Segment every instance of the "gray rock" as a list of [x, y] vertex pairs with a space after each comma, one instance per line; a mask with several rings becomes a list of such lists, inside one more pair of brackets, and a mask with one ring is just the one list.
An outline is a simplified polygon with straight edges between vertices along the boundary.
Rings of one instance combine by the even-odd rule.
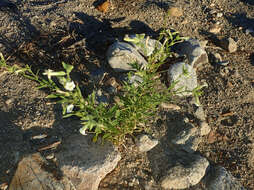
[[71, 185], [66, 178], [65, 178], [60, 181], [56, 179], [57, 177], [57, 171], [55, 175], [52, 173], [48, 172], [45, 168], [49, 167], [47, 161], [43, 159], [39, 153], [35, 153], [24, 158], [19, 162], [17, 169], [8, 189], [10, 190], [14, 190], [33, 189], [37, 189], [58, 190], [63, 190], [68, 189], [72, 190]]
[[147, 62], [139, 53], [133, 46], [127, 43], [121, 42], [116, 42], [110, 46], [107, 52], [107, 58], [108, 62], [113, 69], [117, 72], [123, 72], [133, 70], [135, 70], [130, 64], [136, 63], [135, 62], [144, 67], [148, 64]]
[[121, 158], [120, 154], [117, 150], [112, 144], [108, 143], [101, 144], [92, 142], [92, 137], [89, 135], [85, 136], [79, 135], [73, 135], [63, 142], [62, 150], [54, 156], [57, 158], [59, 167], [65, 176], [66, 176], [70, 179], [77, 190], [97, 190], [100, 182], [104, 177], [114, 169]]
[[231, 38], [225, 38], [221, 40], [220, 43], [221, 47], [226, 50], [227, 50], [231, 53], [235, 52], [236, 50], [237, 52], [237, 43]]
[[140, 152], [146, 152], [150, 150], [155, 147], [158, 143], [158, 140], [156, 139], [152, 139], [147, 135], [141, 135], [137, 137], [137, 142], [136, 144]]
[[186, 55], [188, 59], [189, 63], [192, 67], [197, 68], [202, 65], [208, 63], [208, 57], [206, 52], [197, 39], [195, 39], [191, 38], [183, 42], [176, 45], [176, 49], [177, 53], [181, 54], [182, 55]]
[[[177, 81], [174, 90], [179, 90], [180, 88], [181, 93], [176, 94], [179, 96], [188, 96], [192, 95], [192, 90], [197, 87], [197, 77], [196, 72], [193, 68], [193, 67], [189, 65], [182, 62], [180, 62], [175, 64], [174, 64], [169, 68], [168, 73], [170, 82], [172, 85], [172, 83]], [[186, 75], [184, 75], [183, 70], [184, 69], [189, 73]]]
[[[137, 38], [136, 37], [136, 34], [131, 34], [133, 35], [126, 36], [125, 39], [126, 40], [135, 47], [136, 50], [146, 57], [151, 56], [155, 49], [159, 49], [163, 46], [162, 45], [158, 40], [152, 39], [148, 37], [143, 37], [145, 38], [140, 41], [140, 45], [139, 46], [132, 42], [130, 41], [133, 39]], [[128, 40], [129, 38], [130, 40]]]
[[200, 131], [196, 127], [192, 126], [193, 127], [187, 127], [175, 136], [171, 141], [173, 144], [178, 145], [179, 148], [188, 152], [192, 153], [196, 151], [200, 142], [201, 142], [201, 138], [199, 136]]
[[186, 155], [192, 157], [192, 159], [191, 163], [188, 163], [188, 167], [187, 167], [180, 163], [176, 166], [171, 168], [167, 171], [167, 175], [162, 178], [161, 182], [161, 186], [165, 189], [184, 189], [194, 185], [198, 184], [204, 176], [206, 172], [206, 170], [209, 165], [209, 163], [206, 158], [202, 157], [198, 155]]
[[245, 190], [245, 188], [238, 182], [236, 178], [233, 177], [230, 173], [226, 171], [226, 169], [220, 166], [216, 166], [218, 167], [213, 168], [210, 170], [208, 175], [204, 180], [206, 185], [206, 189], [209, 190]]
[[155, 179], [160, 183], [162, 188], [167, 189], [184, 189], [194, 185], [198, 184], [206, 173], [207, 168], [209, 164], [206, 158], [200, 156], [196, 154], [191, 154], [184, 151], [178, 151], [171, 148], [166, 151], [162, 146], [162, 148], [158, 147], [150, 151], [148, 155], [149, 156], [149, 160], [151, 164], [152, 172]]

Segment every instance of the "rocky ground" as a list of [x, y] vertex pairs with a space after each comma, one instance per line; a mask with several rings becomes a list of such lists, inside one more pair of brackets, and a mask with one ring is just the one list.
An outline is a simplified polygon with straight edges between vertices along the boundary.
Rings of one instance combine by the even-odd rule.
[[[198, 0], [192, 1], [174, 0], [111, 0], [108, 7], [97, 7], [102, 2], [90, 0], [28, 1], [13, 0], [13, 4], [0, 4], [0, 50], [7, 60], [8, 64], [31, 65], [34, 70], [41, 69], [59, 69], [62, 61], [75, 65], [73, 77], [78, 82], [86, 96], [94, 89], [96, 79], [105, 71], [109, 78], [117, 76], [115, 72], [108, 66], [106, 53], [108, 48], [116, 39], [122, 40], [124, 34], [145, 33], [154, 38], [158, 37], [158, 32], [163, 28], [169, 28], [180, 32], [182, 36], [196, 38], [202, 43], [207, 42], [205, 49], [210, 61], [197, 68], [197, 77], [200, 84], [206, 82], [208, 85], [200, 99], [204, 113], [194, 106], [191, 98], [176, 99], [174, 104], [179, 106], [181, 110], [162, 109], [152, 128], [152, 137], [159, 141], [158, 146], [148, 152], [139, 151], [139, 146], [131, 139], [127, 139], [125, 147], [120, 145], [121, 161], [117, 153], [110, 154], [104, 150], [102, 154], [109, 155], [103, 165], [106, 169], [102, 171], [103, 175], [115, 167], [107, 164], [109, 160], [119, 161], [115, 169], [100, 182], [99, 189], [160, 189], [163, 185], [171, 187], [168, 181], [173, 181], [169, 174], [162, 173], [171, 171], [175, 163], [183, 174], [189, 173], [197, 174], [195, 179], [185, 186], [195, 185], [188, 189], [218, 189], [220, 183], [212, 180], [224, 175], [228, 185], [227, 189], [241, 189], [241, 185], [247, 189], [254, 189], [254, 87], [254, 6], [252, 0]], [[35, 164], [30, 166], [38, 169], [37, 173], [53, 177], [47, 182], [63, 189], [63, 184], [70, 185], [64, 189], [74, 189], [82, 182], [63, 175], [62, 166], [73, 158], [72, 152], [68, 152], [68, 142], [77, 135], [80, 127], [79, 121], [73, 118], [62, 120], [61, 115], [61, 108], [45, 98], [49, 92], [35, 89], [36, 83], [13, 74], [9, 74], [1, 70], [0, 75], [0, 152], [0, 189], [7, 189], [13, 181], [13, 176], [21, 174], [20, 163], [32, 162], [41, 163], [40, 168]], [[201, 136], [202, 121], [209, 124], [211, 131], [199, 139], [198, 146], [193, 148], [198, 152], [184, 151], [173, 146], [177, 141], [168, 143], [168, 139], [176, 138], [180, 128], [187, 125], [187, 133], [191, 137]], [[237, 50], [231, 49], [225, 49], [221, 39], [230, 37], [236, 42]], [[63, 153], [71, 156], [70, 160], [62, 160]], [[96, 159], [104, 159], [103, 155], [93, 154]], [[80, 175], [88, 175], [84, 170]], [[179, 167], [186, 164], [190, 167]], [[203, 173], [207, 168], [207, 174]], [[12, 189], [18, 188], [12, 185]], [[197, 178], [201, 180], [196, 183]]]

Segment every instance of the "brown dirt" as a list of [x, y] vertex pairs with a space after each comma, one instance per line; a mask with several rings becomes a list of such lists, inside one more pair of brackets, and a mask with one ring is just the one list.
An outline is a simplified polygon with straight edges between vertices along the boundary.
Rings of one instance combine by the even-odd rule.
[[[15, 14], [12, 9], [0, 8], [0, 48], [8, 60], [8, 64], [31, 65], [34, 70], [50, 68], [55, 69], [59, 68], [62, 61], [73, 64], [76, 68], [73, 76], [83, 88], [85, 94], [89, 94], [93, 86], [89, 75], [98, 68], [104, 68], [111, 75], [115, 75], [106, 63], [105, 54], [108, 46], [117, 38], [121, 39], [125, 33], [144, 33], [156, 37], [161, 28], [166, 27], [179, 31], [182, 36], [187, 36], [209, 41], [207, 49], [208, 55], [219, 52], [224, 60], [228, 60], [229, 64], [225, 67], [217, 65], [212, 62], [200, 68], [198, 78], [209, 83], [201, 98], [201, 102], [207, 115], [207, 121], [213, 130], [200, 146], [199, 151], [212, 162], [223, 166], [242, 182], [244, 187], [250, 190], [254, 189], [254, 78], [254, 33], [246, 35], [245, 30], [254, 26], [254, 6], [251, 0], [195, 0], [188, 1], [180, 0], [176, 1], [156, 0], [112, 0], [108, 12], [102, 13], [95, 9], [93, 0], [39, 1], [22, 1], [16, 0], [18, 10]], [[78, 133], [79, 124], [74, 126], [73, 122], [78, 123], [75, 119], [61, 119], [61, 108], [53, 104], [46, 99], [47, 92], [35, 89], [36, 83], [15, 75], [8, 74], [0, 71], [0, 159], [0, 184], [9, 183], [15, 171], [18, 161], [27, 154], [38, 151], [39, 148], [61, 140], [73, 133]], [[146, 155], [138, 154], [131, 140], [127, 149], [122, 149], [123, 158], [116, 169], [103, 180], [100, 186], [100, 190], [113, 189], [159, 189], [151, 174], [151, 170]], [[231, 37], [237, 41], [238, 49], [234, 54], [221, 49], [216, 44], [216, 38]], [[166, 18], [166, 11], [171, 7], [177, 7], [183, 10], [183, 16]], [[185, 103], [179, 102], [183, 109], [178, 115], [182, 117], [186, 111], [190, 111], [188, 115], [191, 120], [191, 110]], [[44, 133], [48, 135], [45, 140], [37, 141], [31, 140], [32, 136]], [[216, 35], [209, 33], [209, 30], [217, 23], [222, 30]], [[166, 118], [161, 118], [156, 125], [162, 132], [165, 127]], [[41, 152], [45, 156], [56, 150], [46, 150]], [[173, 119], [170, 112], [167, 119]], [[221, 17], [217, 17], [217, 13], [223, 13]], [[154, 135], [159, 137], [155, 131]]]

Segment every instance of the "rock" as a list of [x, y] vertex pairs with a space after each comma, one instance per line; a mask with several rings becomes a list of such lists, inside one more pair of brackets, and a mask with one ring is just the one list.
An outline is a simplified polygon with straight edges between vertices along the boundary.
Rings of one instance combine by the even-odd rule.
[[202, 121], [200, 124], [200, 135], [203, 136], [208, 135], [210, 133], [211, 129], [207, 122]]
[[212, 26], [209, 30], [210, 33], [217, 34], [221, 31], [221, 27], [217, 24], [216, 24]]
[[[189, 167], [187, 167], [180, 163], [176, 166], [171, 168], [167, 171], [167, 175], [162, 178], [161, 182], [161, 186], [165, 189], [184, 189], [194, 185], [198, 184], [204, 176], [206, 172], [206, 170], [209, 165], [209, 163], [206, 158], [202, 157], [198, 155], [192, 155], [192, 159], [190, 163], [187, 163]], [[186, 155], [189, 156], [191, 155]]]
[[[179, 62], [179, 63], [174, 64], [169, 68], [168, 73], [169, 79], [171, 84], [177, 81], [176, 86], [175, 84], [174, 90], [177, 90], [181, 89], [181, 93], [176, 94], [179, 96], [188, 96], [192, 95], [192, 90], [197, 87], [197, 77], [196, 72], [193, 68], [193, 67], [183, 62]], [[184, 69], [189, 73], [186, 75], [183, 74], [183, 69]]]
[[225, 38], [220, 41], [220, 46], [226, 50], [227, 50], [231, 53], [235, 52], [236, 50], [237, 52], [237, 43], [231, 38]]
[[254, 30], [250, 28], [247, 28], [245, 31], [245, 32], [247, 35], [253, 33], [254, 33]]
[[199, 120], [204, 121], [206, 120], [206, 115], [202, 106], [195, 106], [196, 108], [194, 114]]
[[177, 7], [173, 7], [168, 10], [168, 15], [174, 17], [179, 17], [183, 15], [183, 11], [179, 8]]
[[219, 18], [221, 18], [223, 15], [223, 13], [217, 13], [216, 17], [217, 16]]
[[[158, 40], [152, 39], [149, 37], [145, 37], [139, 42], [140, 44], [139, 46], [134, 43], [133, 42], [134, 39], [137, 39], [137, 35], [136, 34], [132, 34], [134, 35], [125, 36], [124, 40], [128, 42], [140, 53], [144, 56], [146, 57], [151, 56], [155, 49], [159, 49], [163, 46], [162, 45]], [[140, 34], [138, 35], [143, 35], [141, 34]]]
[[13, 178], [9, 187], [9, 190], [14, 190], [33, 189], [37, 189], [58, 190], [63, 190], [68, 189], [67, 187], [68, 185], [70, 190], [71, 188], [70, 184], [59, 181], [58, 179], [63, 178], [57, 172], [56, 170], [55, 173], [48, 172], [51, 171], [46, 169], [49, 168], [48, 163], [47, 161], [43, 159], [39, 153], [35, 153], [24, 158], [19, 162], [16, 172]]
[[199, 156], [201, 155], [187, 153], [184, 151], [178, 151], [171, 149], [166, 152], [161, 149], [156, 149], [151, 150], [148, 155], [154, 177], [160, 183], [162, 188], [167, 189], [184, 189], [199, 183], [206, 173], [207, 167], [210, 165], [206, 158]]
[[216, 166], [216, 167], [211, 169], [209, 172], [208, 176], [204, 179], [206, 185], [206, 189], [209, 190], [245, 190], [245, 189], [230, 173], [226, 171], [226, 169], [220, 166]]
[[217, 62], [221, 62], [222, 60], [222, 58], [220, 54], [219, 53], [215, 53], [214, 56], [215, 60], [213, 61]]
[[158, 143], [158, 140], [156, 139], [152, 139], [147, 135], [141, 135], [136, 138], [138, 139], [136, 144], [140, 152], [146, 152], [150, 150], [155, 147]]
[[132, 64], [136, 62], [140, 65], [145, 67], [148, 63], [147, 62], [139, 53], [134, 47], [127, 43], [121, 42], [116, 42], [110, 46], [107, 52], [107, 58], [108, 62], [113, 69], [117, 72], [123, 72], [132, 70], [136, 70], [129, 64]]
[[104, 144], [96, 143], [92, 142], [92, 137], [89, 135], [85, 136], [79, 135], [72, 135], [65, 141], [63, 141], [63, 145], [61, 151], [54, 155], [57, 158], [59, 167], [63, 173], [65, 175], [69, 178], [77, 190], [97, 190], [100, 182], [104, 177], [114, 169], [121, 158], [120, 154], [117, 150], [112, 144], [105, 142]]
[[209, 40], [204, 40], [199, 42], [201, 47], [204, 49], [205, 48], [206, 48], [208, 41]]
[[167, 103], [164, 102], [160, 104], [160, 107], [163, 109], [179, 110], [181, 109], [178, 105]]
[[204, 64], [208, 63], [208, 57], [206, 51], [202, 47], [197, 39], [196, 39], [191, 38], [183, 42], [176, 45], [176, 51], [181, 55], [186, 55], [188, 59], [189, 63], [192, 67], [196, 68]]
[[[186, 127], [186, 128], [176, 135], [171, 141], [174, 144], [179, 146], [177, 147], [188, 152], [192, 153], [196, 151], [201, 140], [199, 136], [199, 132], [198, 128], [194, 127]], [[191, 126], [190, 124], [189, 126]]]

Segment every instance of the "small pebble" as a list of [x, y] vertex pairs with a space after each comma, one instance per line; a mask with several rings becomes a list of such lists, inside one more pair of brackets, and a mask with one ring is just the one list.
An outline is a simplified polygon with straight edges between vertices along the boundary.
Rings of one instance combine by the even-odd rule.
[[32, 139], [42, 139], [47, 137], [47, 135], [45, 134], [41, 134], [39, 135], [33, 136]]
[[46, 156], [47, 161], [48, 160], [52, 160], [54, 158], [54, 154], [48, 154], [50, 155]]
[[210, 28], [209, 32], [214, 34], [218, 34], [221, 30], [221, 27], [220, 26], [215, 24], [215, 25]]
[[178, 105], [167, 103], [163, 103], [165, 102], [161, 103], [160, 107], [161, 105], [161, 108], [166, 109], [176, 110], [180, 110], [181, 109]]
[[216, 17], [217, 16], [219, 18], [223, 16], [223, 13], [217, 13]]
[[235, 39], [233, 39], [229, 37], [230, 38], [225, 38], [220, 41], [220, 43], [221, 47], [225, 49], [226, 50], [227, 50], [231, 53], [236, 52], [237, 50], [237, 43], [233, 40]]
[[227, 66], [229, 63], [229, 61], [223, 61], [216, 63], [220, 65], [223, 66]]
[[200, 135], [203, 136], [208, 135], [210, 133], [211, 129], [207, 122], [203, 121], [200, 123]]

